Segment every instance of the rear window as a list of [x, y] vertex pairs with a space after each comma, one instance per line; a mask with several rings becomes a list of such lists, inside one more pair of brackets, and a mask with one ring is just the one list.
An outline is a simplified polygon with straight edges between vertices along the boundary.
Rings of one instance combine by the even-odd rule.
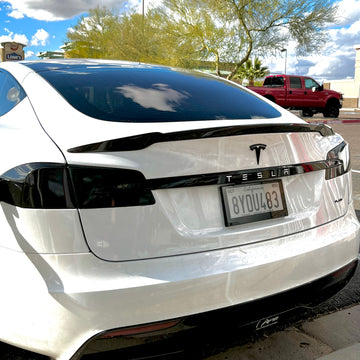
[[264, 82], [263, 86], [268, 87], [284, 87], [284, 78], [282, 77], [275, 76], [271, 77], [267, 77]]
[[89, 116], [107, 121], [124, 122], [162, 122], [208, 120], [235, 119], [277, 118], [281, 115], [277, 110], [267, 103], [236, 85], [201, 73], [171, 70], [166, 68], [156, 67], [145, 67], [133, 68], [117, 66], [108, 66], [98, 65], [41, 71], [40, 75], [46, 79], [74, 108]]

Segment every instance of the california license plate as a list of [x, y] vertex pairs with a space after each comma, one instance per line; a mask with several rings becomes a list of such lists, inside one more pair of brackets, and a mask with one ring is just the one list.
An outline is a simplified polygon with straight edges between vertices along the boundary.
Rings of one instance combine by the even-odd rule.
[[286, 216], [288, 214], [281, 180], [273, 180], [275, 181], [260, 182], [251, 184], [223, 186], [221, 189], [226, 226], [237, 225], [257, 221]]

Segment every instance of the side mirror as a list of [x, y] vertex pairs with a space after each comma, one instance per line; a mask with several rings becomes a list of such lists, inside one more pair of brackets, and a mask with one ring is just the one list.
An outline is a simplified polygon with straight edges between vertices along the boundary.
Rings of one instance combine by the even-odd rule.
[[312, 87], [312, 92], [321, 91], [323, 91], [323, 85], [319, 85], [318, 87]]

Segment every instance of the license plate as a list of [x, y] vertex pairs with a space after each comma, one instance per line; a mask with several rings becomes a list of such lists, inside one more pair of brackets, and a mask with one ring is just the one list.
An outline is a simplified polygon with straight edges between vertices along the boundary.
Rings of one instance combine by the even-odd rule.
[[221, 187], [221, 191], [225, 218], [225, 222], [226, 226], [236, 225], [285, 216], [288, 214], [281, 180], [273, 180], [275, 181], [261, 182], [243, 185], [234, 185]]

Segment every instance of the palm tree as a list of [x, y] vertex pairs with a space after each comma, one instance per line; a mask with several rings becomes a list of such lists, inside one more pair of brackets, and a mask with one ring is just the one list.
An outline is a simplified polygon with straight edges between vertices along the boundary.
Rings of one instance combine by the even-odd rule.
[[265, 76], [269, 73], [268, 67], [264, 66], [263, 67], [261, 61], [259, 58], [255, 58], [254, 62], [253, 63], [251, 59], [249, 59], [240, 67], [238, 71], [237, 78], [242, 79], [240, 80], [247, 79], [249, 80], [249, 86], [254, 86], [254, 81], [257, 79], [263, 78]]

